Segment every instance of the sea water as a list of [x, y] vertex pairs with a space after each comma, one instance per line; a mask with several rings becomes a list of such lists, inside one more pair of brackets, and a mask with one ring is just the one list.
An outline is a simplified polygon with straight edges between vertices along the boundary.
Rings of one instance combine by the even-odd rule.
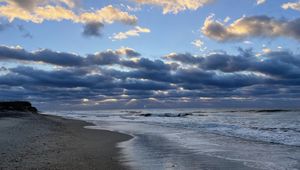
[[300, 169], [300, 110], [269, 110], [247, 109], [242, 110], [200, 109], [157, 109], [145, 110], [118, 110], [84, 111], [71, 111], [50, 112], [46, 114], [54, 114], [69, 118], [78, 119], [90, 122], [96, 125], [86, 128], [101, 129], [122, 132], [135, 136], [132, 140], [118, 144], [122, 151], [122, 160], [134, 169], [240, 169], [293, 169]]

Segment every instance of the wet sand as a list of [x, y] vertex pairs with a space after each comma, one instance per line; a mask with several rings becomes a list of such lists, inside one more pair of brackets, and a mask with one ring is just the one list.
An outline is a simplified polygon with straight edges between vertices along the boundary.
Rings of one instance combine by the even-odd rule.
[[116, 146], [117, 143], [131, 139], [129, 135], [102, 130], [94, 130], [82, 128], [82, 127], [92, 125], [82, 121], [64, 119], [59, 117], [34, 114], [19, 114], [19, 113], [12, 116], [6, 116], [13, 114], [8, 114], [4, 116], [0, 117], [0, 169], [84, 169], [103, 169], [107, 170], [120, 169], [129, 169], [121, 164], [119, 160], [120, 151]]

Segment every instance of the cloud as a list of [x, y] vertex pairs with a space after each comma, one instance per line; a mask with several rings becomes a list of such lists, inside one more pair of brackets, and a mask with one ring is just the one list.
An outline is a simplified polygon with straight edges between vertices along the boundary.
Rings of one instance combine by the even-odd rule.
[[33, 15], [31, 15], [34, 23], [34, 19], [35, 20], [39, 22], [43, 22], [45, 20], [56, 21], [67, 20], [71, 20], [76, 21], [77, 19], [77, 17], [75, 13], [74, 13], [70, 10], [63, 8], [65, 7], [56, 6], [52, 6], [48, 5], [44, 7], [40, 7], [36, 8]]
[[[16, 28], [22, 33], [22, 37], [27, 38], [33, 38], [33, 35], [26, 29], [25, 28], [23, 25], [17, 25]], [[3, 31], [4, 31], [10, 28], [14, 27], [14, 25], [10, 23], [1, 23], [0, 21], [0, 32]]]
[[228, 23], [231, 19], [228, 15], [223, 21], [225, 22], [223, 23]]
[[[246, 99], [275, 101], [271, 98], [279, 99], [283, 98], [288, 101], [299, 100], [300, 96], [300, 59], [300, 55], [285, 50], [269, 51], [257, 57], [252, 50], [239, 49], [239, 53], [234, 55], [223, 52], [204, 55], [195, 55], [188, 53], [172, 53], [155, 60], [144, 58], [141, 54], [130, 48], [124, 47], [114, 50], [108, 50], [84, 56], [66, 52], [58, 52], [47, 49], [43, 49], [31, 52], [19, 47], [12, 47], [0, 46], [0, 63], [6, 65], [0, 68], [0, 99], [25, 99], [30, 96], [30, 100], [37, 102], [45, 102], [56, 101], [74, 106], [83, 104], [83, 99], [89, 99], [84, 105], [96, 105], [100, 107], [104, 104], [108, 107], [132, 106], [126, 104], [136, 100], [137, 107], [148, 103], [149, 99], [154, 99], [161, 103], [181, 106], [183, 98], [188, 102], [200, 102], [208, 97], [210, 101], [239, 100]], [[114, 99], [116, 105], [110, 105], [110, 99]], [[42, 67], [46, 63], [50, 66]], [[13, 60], [14, 65], [10, 64]], [[35, 68], [32, 68], [33, 62]]]
[[163, 14], [171, 13], [176, 14], [182, 11], [189, 10], [196, 10], [201, 7], [210, 3], [214, 1], [212, 0], [134, 0], [136, 3], [150, 5], [154, 5], [159, 6], [163, 8]]
[[299, 55], [295, 55], [287, 51], [268, 51], [258, 58], [254, 56], [253, 52], [248, 50], [248, 51], [241, 50], [241, 55], [229, 55], [225, 53], [215, 54], [211, 54], [207, 56], [197, 57], [190, 54], [174, 54], [165, 56], [164, 58], [182, 63], [183, 65], [187, 64], [192, 65], [196, 65], [204, 70], [217, 70], [226, 73], [244, 72], [245, 71], [249, 72], [258, 73], [267, 77], [273, 77], [282, 78], [295, 77], [300, 76], [300, 62]]
[[115, 40], [121, 40], [126, 39], [133, 36], [140, 36], [140, 33], [149, 33], [151, 32], [150, 29], [137, 26], [135, 28], [125, 32], [120, 32], [113, 35], [112, 39]]
[[199, 39], [195, 40], [192, 42], [193, 45], [199, 48], [201, 48], [204, 44], [204, 42]]
[[18, 19], [26, 21], [30, 21], [36, 23], [41, 23], [45, 20], [54, 21], [69, 20], [75, 23], [84, 23], [82, 24], [91, 23], [103, 23], [109, 24], [113, 23], [117, 21], [127, 24], [135, 24], [137, 20], [136, 16], [131, 15], [116, 8], [111, 5], [106, 6], [98, 10], [90, 12], [84, 12], [76, 13], [69, 9], [62, 6], [53, 6], [48, 4], [41, 6], [37, 6], [31, 11], [26, 10], [13, 3], [8, 3], [5, 5], [0, 6], [0, 15], [7, 18], [11, 23], [14, 19]]
[[131, 5], [120, 4], [122, 7], [129, 11], [134, 12], [141, 11], [142, 9], [140, 5], [130, 6]]
[[198, 39], [197, 39], [192, 42], [190, 43], [193, 45], [198, 48], [202, 50], [206, 49], [204, 47], [203, 49], [204, 42], [202, 40]]
[[[152, 67], [150, 66], [156, 64], [147, 59], [141, 59], [131, 60], [130, 57], [138, 57], [141, 55], [133, 49], [126, 47], [121, 48], [114, 51], [113, 50], [109, 50], [101, 52], [98, 52], [94, 54], [90, 54], [86, 56], [80, 56], [76, 54], [70, 53], [58, 52], [47, 49], [41, 49], [33, 52], [29, 52], [20, 47], [16, 47], [0, 46], [0, 61], [9, 61], [11, 60], [23, 62], [23, 61], [41, 63], [65, 67], [79, 67], [99, 65], [111, 65], [115, 64], [135, 68]], [[164, 68], [165, 66], [158, 62], [159, 66], [156, 66]]]
[[117, 55], [114, 51], [108, 50], [110, 51], [102, 52], [101, 52], [93, 54], [87, 56], [86, 60], [89, 66], [90, 65], [108, 65], [119, 64], [120, 58], [118, 54]]
[[257, 5], [260, 5], [265, 3], [267, 1], [265, 0], [255, 0], [257, 1]]
[[25, 38], [31, 38], [29, 39], [33, 38], [33, 35], [22, 25], [17, 25], [18, 30], [24, 34], [22, 36]]
[[34, 10], [34, 8], [39, 7], [37, 6], [43, 5], [49, 3], [60, 4], [64, 4], [71, 8], [75, 7], [76, 4], [78, 4], [78, 0], [1, 0], [6, 2], [12, 4], [19, 7], [29, 11]]
[[[269, 50], [261, 55], [258, 59], [251, 50], [244, 50], [240, 49], [240, 55], [231, 55], [224, 53], [215, 53], [204, 56], [196, 56], [188, 53], [180, 54], [172, 53], [163, 57], [164, 60], [149, 60], [151, 59], [141, 57], [137, 58], [132, 58], [132, 53], [139, 57], [140, 54], [129, 48], [123, 48], [115, 50], [109, 50], [85, 56], [80, 56], [75, 54], [62, 52], [57, 52], [46, 49], [38, 50], [39, 51], [29, 52], [19, 47], [12, 47], [0, 46], [0, 61], [10, 61], [10, 60], [43, 63], [64, 67], [75, 68], [95, 68], [95, 66], [100, 66], [117, 65], [133, 69], [132, 72], [124, 73], [125, 77], [120, 76], [122, 73], [116, 70], [112, 72], [112, 77], [125, 78], [128, 76], [134, 78], [138, 77], [141, 78], [152, 79], [164, 75], [164, 74], [170, 78], [163, 80], [166, 81], [173, 79], [174, 80], [176, 71], [191, 71], [192, 66], [195, 65], [197, 69], [203, 69], [198, 73], [202, 72], [205, 75], [212, 75], [212, 71], [220, 71], [224, 73], [249, 72], [259, 73], [267, 76], [280, 78], [284, 77], [286, 78], [299, 76], [300, 72], [300, 56], [287, 51], [273, 51]], [[165, 60], [178, 62], [181, 65], [175, 65], [172, 63], [166, 62]], [[151, 74], [147, 75], [146, 76], [147, 72]]]
[[80, 4], [80, 0], [58, 0], [58, 2], [61, 2], [67, 5], [68, 7], [73, 8], [78, 5]]
[[238, 41], [243, 40], [247, 38], [258, 37], [266, 38], [287, 37], [295, 39], [300, 41], [300, 33], [298, 28], [300, 24], [300, 18], [293, 20], [280, 20], [270, 17], [263, 15], [259, 16], [243, 17], [235, 21], [228, 26], [214, 19], [214, 15], [210, 15], [212, 16], [207, 17], [202, 28], [201, 29], [202, 33], [211, 38], [221, 42], [228, 41]]
[[104, 25], [101, 23], [87, 23], [84, 27], [83, 35], [88, 37], [92, 36], [96, 36], [97, 37], [101, 36], [100, 30]]
[[289, 2], [282, 4], [282, 6], [281, 7], [286, 10], [291, 9], [295, 10], [300, 11], [300, 0], [296, 2]]
[[[101, 36], [100, 29], [106, 24], [111, 24], [115, 22], [119, 22], [130, 25], [134, 25], [137, 21], [137, 17], [126, 12], [124, 12], [116, 8], [111, 5], [106, 6], [98, 10], [92, 11], [84, 11], [78, 12], [78, 10], [74, 10], [71, 8], [75, 6], [76, 2], [71, 0], [26, 0], [22, 1], [18, 0], [12, 1], [6, 1], [5, 0], [6, 4], [0, 6], [0, 16], [7, 18], [9, 22], [13, 22], [16, 19], [39, 24], [45, 21], [54, 21], [58, 22], [64, 20], [72, 21], [74, 23], [79, 23], [84, 25], [83, 35], [88, 36]], [[59, 6], [62, 4], [66, 5], [69, 7]], [[53, 2], [58, 5], [52, 5]], [[26, 34], [28, 38], [30, 34]], [[146, 31], [144, 30], [137, 30], [140, 31]]]
[[128, 57], [139, 57], [142, 55], [133, 49], [128, 47], [123, 47], [121, 48], [116, 50], [117, 53], [121, 55], [124, 55]]
[[124, 12], [116, 8], [111, 5], [107, 5], [109, 6], [104, 7], [99, 10], [92, 12], [85, 12], [78, 15], [74, 20], [75, 22], [88, 23], [95, 22], [106, 23], [110, 24], [116, 22], [116, 21], [121, 22], [126, 24], [131, 25], [135, 24], [137, 21], [137, 17], [126, 12]]
[[178, 61], [185, 64], [192, 64], [199, 63], [204, 59], [202, 58], [193, 56], [192, 54], [188, 53], [182, 54], [173, 53], [169, 54], [163, 57], [168, 60]]
[[10, 1], [6, 0], [6, 2], [13, 4], [17, 6], [26, 10], [32, 10], [39, 4], [44, 3], [47, 1], [45, 0], [12, 0]]
[[3, 60], [9, 60], [30, 61], [47, 63], [55, 65], [64, 66], [78, 66], [83, 64], [84, 62], [81, 56], [69, 53], [64, 53], [56, 52], [46, 49], [39, 50], [34, 52], [28, 52], [25, 50], [19, 47], [12, 47], [0, 46], [0, 61]]

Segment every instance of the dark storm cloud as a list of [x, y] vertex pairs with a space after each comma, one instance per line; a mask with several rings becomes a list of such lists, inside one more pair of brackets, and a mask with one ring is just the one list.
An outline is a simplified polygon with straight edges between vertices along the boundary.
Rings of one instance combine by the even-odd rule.
[[155, 60], [153, 61], [149, 59], [145, 58], [141, 58], [141, 59], [137, 61], [127, 60], [122, 61], [122, 65], [127, 67], [139, 69], [154, 70], [170, 70], [171, 67], [167, 64], [160, 60]]
[[106, 90], [114, 88], [118, 89], [139, 90], [164, 90], [173, 88], [167, 83], [157, 82], [150, 80], [143, 80], [135, 79], [119, 81], [109, 75], [104, 75], [100, 74], [90, 75], [90, 70], [82, 69], [75, 69], [75, 68], [63, 70], [53, 71], [47, 71], [36, 69], [31, 68], [33, 67], [18, 67], [9, 69], [10, 73], [0, 77], [0, 85], [19, 86], [41, 87], [64, 88], [85, 88], [95, 90], [104, 89]]
[[88, 23], [84, 25], [84, 30], [82, 34], [87, 37], [92, 37], [92, 36], [96, 37], [100, 37], [101, 35], [101, 28], [105, 27], [104, 26], [104, 24], [97, 22], [91, 22], [93, 23]]
[[174, 54], [170, 54], [164, 57], [164, 58], [169, 59], [176, 61], [178, 61], [182, 63], [188, 64], [192, 64], [201, 62], [202, 58], [196, 57], [192, 55], [189, 53], [182, 54], [178, 54], [172, 53]]
[[[273, 97], [293, 100], [300, 97], [300, 55], [287, 51], [275, 51], [262, 54], [258, 57], [250, 50], [239, 50], [240, 54], [230, 55], [226, 53], [215, 53], [204, 56], [198, 56], [187, 53], [183, 54], [171, 54], [159, 59], [153, 60], [136, 55], [137, 57], [131, 59], [132, 54], [128, 54], [124, 49], [112, 50], [81, 56], [70, 53], [57, 52], [46, 49], [28, 53], [25, 49], [0, 46], [0, 62], [9, 62], [13, 60], [21, 61], [42, 62], [52, 65], [58, 65], [62, 67], [47, 69], [40, 67], [33, 68], [29, 66], [6, 66], [0, 68], [0, 98], [29, 98], [36, 101], [49, 101], [53, 100], [79, 104], [84, 97], [95, 103], [120, 102], [127, 106], [139, 99], [141, 103], [149, 101], [162, 103], [187, 101], [196, 102], [203, 100], [239, 100], [252, 100], [264, 98], [269, 99]], [[9, 96], [10, 90], [13, 94]]]
[[[74, 66], [78, 67], [98, 65], [119, 65], [131, 68], [139, 69], [156, 70], [170, 69], [171, 66], [167, 65], [162, 60], [157, 60], [153, 61], [145, 58], [141, 58], [135, 61], [128, 59], [122, 57], [123, 53], [119, 50], [114, 51], [110, 50], [93, 54], [90, 54], [86, 56], [80, 56], [72, 53], [58, 52], [45, 49], [40, 50], [32, 52], [29, 52], [23, 49], [18, 47], [14, 47], [0, 46], [0, 60], [13, 60], [24, 61], [41, 62], [54, 65], [63, 66]], [[129, 52], [129, 50], [124, 54], [128, 57], [133, 55], [138, 56], [140, 54], [131, 49]]]
[[103, 52], [90, 55], [87, 56], [86, 60], [89, 65], [108, 65], [119, 64], [120, 60], [120, 56], [115, 53], [116, 52], [110, 51], [105, 51], [107, 52]]
[[297, 19], [296, 19], [292, 21], [289, 22], [286, 26], [286, 30], [285, 30], [287, 35], [291, 36], [289, 37], [294, 37], [295, 39], [300, 40], [300, 28], [299, 30], [300, 24], [300, 18], [299, 18]]
[[22, 84], [27, 84], [31, 86], [42, 86], [61, 87], [65, 87], [74, 88], [78, 87], [95, 88], [109, 88], [111, 85], [111, 78], [100, 75], [86, 75], [89, 73], [85, 70], [77, 69], [72, 69], [53, 71], [46, 71], [30, 68], [32, 67], [17, 67], [10, 70], [13, 73], [19, 76], [22, 76], [30, 78], [30, 79], [33, 83], [29, 81], [16, 81]]
[[[266, 79], [256, 75], [252, 74], [244, 74], [240, 73], [228, 74], [222, 74], [211, 71], [205, 71], [201, 69], [196, 68], [193, 68], [189, 69], [180, 69], [176, 71], [176, 72], [172, 74], [171, 79], [167, 79], [171, 83], [175, 84], [179, 87], [183, 87], [183, 88], [191, 90], [200, 89], [204, 89], [209, 87], [220, 88], [225, 90], [227, 88], [238, 88], [246, 86], [250, 86], [256, 84], [263, 83], [267, 80]], [[168, 77], [163, 77], [162, 79], [166, 78]]]
[[64, 53], [56, 52], [46, 49], [41, 50], [33, 52], [27, 52], [26, 50], [19, 48], [15, 48], [3, 46], [0, 46], [0, 60], [9, 60], [14, 59], [12, 60], [30, 61], [34, 61], [47, 63], [56, 65], [67, 66], [75, 66], [83, 64], [83, 58], [79, 56], [74, 54], [68, 53]]
[[125, 82], [121, 84], [121, 88], [122, 87], [129, 90], [161, 90], [166, 90], [171, 89], [171, 86], [169, 84], [165, 83], [157, 82], [146, 80], [140, 81], [142, 80], [135, 80], [133, 81]]
[[300, 32], [299, 28], [300, 22], [300, 17], [293, 20], [278, 19], [264, 15], [259, 16], [243, 17], [235, 21], [231, 24], [227, 26], [219, 21], [213, 19], [213, 16], [207, 17], [204, 23], [204, 25], [201, 29], [202, 33], [209, 37], [218, 41], [231, 41], [242, 40], [249, 37], [251, 38], [254, 37], [284, 37], [294, 38], [292, 39], [300, 40]]
[[[204, 70], [216, 70], [221, 71], [225, 73], [232, 73], [236, 72], [247, 71], [257, 73], [262, 73], [271, 76], [283, 78], [295, 78], [300, 76], [300, 56], [287, 51], [276, 51], [263, 54], [259, 57], [254, 56], [251, 51], [242, 51], [240, 55], [229, 55], [225, 53], [221, 54], [212, 54], [204, 57], [200, 56], [196, 57], [195, 56], [191, 57], [190, 54], [182, 54], [178, 54], [178, 58], [177, 55], [167, 56], [165, 58], [185, 64], [197, 65]], [[187, 55], [187, 59], [180, 59], [185, 57], [183, 55]]]

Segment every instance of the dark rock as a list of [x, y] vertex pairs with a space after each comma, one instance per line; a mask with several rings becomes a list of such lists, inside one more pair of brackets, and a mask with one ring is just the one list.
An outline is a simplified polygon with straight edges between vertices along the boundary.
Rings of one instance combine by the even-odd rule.
[[16, 111], [27, 112], [38, 113], [38, 110], [34, 107], [33, 107], [31, 103], [26, 101], [11, 101], [9, 102], [0, 102], [0, 111]]

